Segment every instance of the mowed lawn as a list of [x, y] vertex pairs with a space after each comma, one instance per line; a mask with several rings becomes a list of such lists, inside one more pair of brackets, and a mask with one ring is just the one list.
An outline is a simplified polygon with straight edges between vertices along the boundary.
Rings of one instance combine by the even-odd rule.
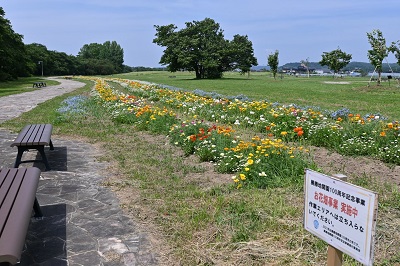
[[253, 100], [266, 100], [270, 102], [278, 102], [282, 104], [295, 104], [304, 107], [318, 107], [325, 110], [335, 111], [342, 108], [348, 108], [351, 112], [358, 113], [362, 115], [369, 114], [380, 114], [391, 119], [400, 119], [400, 109], [396, 106], [400, 98], [400, 86], [398, 81], [394, 80], [390, 82], [382, 82], [381, 86], [377, 87], [375, 82], [370, 82], [369, 77], [351, 77], [335, 78], [328, 76], [297, 77], [284, 75], [278, 75], [275, 81], [270, 73], [260, 72], [251, 73], [250, 77], [234, 72], [225, 73], [223, 79], [207, 80], [198, 80], [194, 79], [194, 73], [184, 72], [178, 72], [172, 73], [165, 71], [157, 72], [141, 72], [116, 75], [112, 77], [118, 77], [151, 82], [160, 84], [164, 84], [189, 90], [200, 89], [207, 92], [214, 92], [228, 96], [244, 95]]

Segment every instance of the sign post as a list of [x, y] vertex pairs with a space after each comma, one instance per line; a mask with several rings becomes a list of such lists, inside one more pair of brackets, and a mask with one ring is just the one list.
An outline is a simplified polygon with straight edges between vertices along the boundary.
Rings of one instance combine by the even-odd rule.
[[[342, 266], [343, 256], [343, 252], [330, 245], [328, 247], [327, 266]], [[347, 181], [347, 176], [339, 174], [333, 175], [333, 176], [343, 181]]]
[[339, 250], [330, 245], [328, 247], [328, 251], [327, 266], [342, 266], [342, 260], [343, 256], [342, 255], [343, 253]]
[[307, 169], [305, 180], [305, 201], [304, 224], [305, 229], [328, 243], [328, 266], [338, 266], [342, 265], [342, 252], [347, 254], [365, 265], [372, 265], [373, 261], [373, 249], [376, 219], [377, 209], [377, 194], [369, 190], [351, 184], [338, 179], [346, 176], [332, 177]]

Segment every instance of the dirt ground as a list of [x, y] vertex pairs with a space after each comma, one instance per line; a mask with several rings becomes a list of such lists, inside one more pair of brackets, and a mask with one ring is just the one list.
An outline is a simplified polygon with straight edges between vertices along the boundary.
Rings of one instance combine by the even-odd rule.
[[380, 161], [364, 157], [357, 157], [343, 156], [337, 153], [331, 152], [323, 148], [314, 148], [311, 150], [315, 163], [324, 170], [324, 172], [330, 175], [339, 173], [348, 176], [349, 179], [357, 177], [362, 177], [374, 179], [378, 181], [386, 182], [400, 186], [400, 166], [396, 166], [388, 165]]
[[[353, 178], [361, 177], [368, 178], [381, 182], [386, 182], [400, 186], [400, 167], [387, 165], [377, 160], [363, 157], [350, 157], [341, 155], [327, 150], [327, 149], [315, 147], [311, 149], [312, 158], [321, 170], [328, 175], [339, 174], [343, 174], [347, 176], [349, 181]], [[111, 185], [117, 188], [116, 193], [121, 202], [121, 206], [129, 206], [126, 210], [133, 220], [139, 223], [139, 227], [150, 233], [149, 237], [153, 247], [159, 254], [159, 265], [180, 265], [179, 261], [175, 260], [172, 248], [166, 244], [161, 228], [152, 222], [158, 215], [155, 210], [144, 207], [148, 204], [141, 204], [142, 202], [139, 189], [131, 186], [119, 186], [112, 182], [118, 182], [118, 174], [109, 180]], [[185, 159], [185, 164], [201, 166], [205, 172], [192, 174], [186, 178], [196, 182], [199, 187], [207, 188], [225, 184], [232, 184], [232, 174], [221, 174], [214, 171], [214, 164], [207, 162], [200, 162], [196, 156], [192, 155]], [[172, 151], [174, 155], [180, 157], [184, 156], [182, 151], [166, 142], [165, 138], [151, 135], [141, 132], [142, 136], [146, 141], [154, 143], [162, 144]]]

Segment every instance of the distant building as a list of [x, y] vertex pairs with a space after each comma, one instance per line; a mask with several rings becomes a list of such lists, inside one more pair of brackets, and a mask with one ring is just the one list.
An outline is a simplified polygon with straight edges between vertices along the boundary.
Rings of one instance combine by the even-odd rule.
[[310, 73], [312, 73], [316, 70], [313, 68], [308, 68], [308, 70], [307, 71], [307, 67], [300, 65], [294, 68], [284, 67], [282, 68], [282, 72], [285, 73], [293, 75], [298, 74], [305, 74], [309, 72]]

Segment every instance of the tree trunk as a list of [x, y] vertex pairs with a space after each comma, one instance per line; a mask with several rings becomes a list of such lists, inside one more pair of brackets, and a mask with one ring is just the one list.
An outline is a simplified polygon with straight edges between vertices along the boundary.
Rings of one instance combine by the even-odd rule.
[[201, 67], [197, 66], [195, 68], [196, 79], [201, 79]]
[[381, 71], [378, 71], [378, 76], [377, 85], [380, 86], [381, 84]]

